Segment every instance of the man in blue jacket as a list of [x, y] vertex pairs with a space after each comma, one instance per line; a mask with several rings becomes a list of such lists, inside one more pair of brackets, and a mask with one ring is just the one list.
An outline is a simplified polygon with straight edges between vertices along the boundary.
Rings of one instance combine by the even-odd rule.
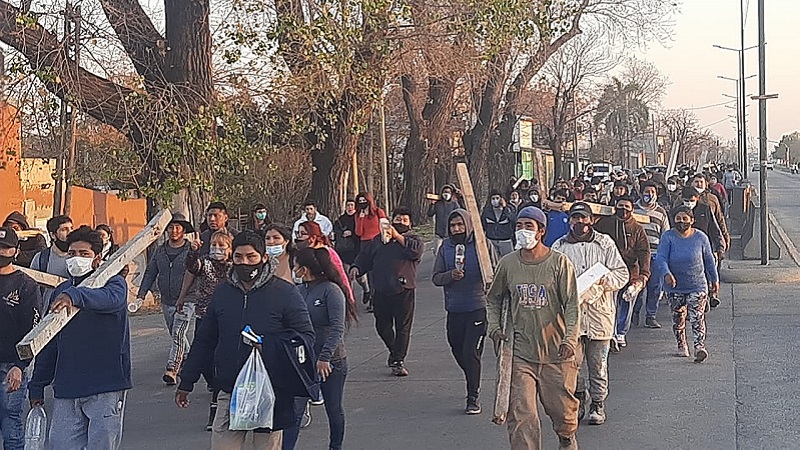
[[238, 374], [251, 353], [251, 347], [243, 343], [241, 333], [246, 325], [250, 326], [254, 334], [263, 336], [264, 345], [261, 354], [267, 368], [275, 394], [275, 399], [272, 429], [254, 429], [254, 447], [260, 449], [281, 449], [282, 430], [294, 424], [294, 397], [317, 397], [308, 390], [316, 358], [313, 353], [314, 330], [305, 302], [295, 285], [273, 275], [266, 267], [268, 261], [264, 238], [256, 232], [244, 231], [233, 239], [233, 267], [227, 282], [217, 287], [180, 374], [180, 381], [176, 396], [176, 404], [182, 408], [188, 407], [188, 396], [204, 369], [213, 362], [214, 371], [213, 388], [220, 390], [216, 415], [212, 427], [212, 448], [243, 448], [247, 432], [229, 430], [231, 396]]
[[122, 438], [122, 423], [126, 392], [132, 387], [130, 372], [130, 337], [127, 313], [127, 285], [125, 279], [118, 275], [112, 276], [104, 286], [96, 289], [78, 286], [101, 264], [103, 244], [101, 235], [87, 226], [81, 226], [67, 236], [68, 256], [66, 263], [71, 278], [54, 289], [50, 311], [56, 313], [63, 309], [76, 307], [81, 309], [36, 358], [33, 377], [29, 385], [29, 396], [32, 406], [44, 404], [44, 388], [52, 383], [54, 396], [49, 441], [53, 449], [117, 449]]
[[481, 414], [479, 399], [481, 368], [481, 360], [487, 328], [486, 319], [486, 297], [478, 259], [471, 217], [466, 210], [457, 209], [449, 216], [449, 238], [445, 240], [437, 253], [433, 271], [432, 280], [435, 285], [444, 287], [445, 305], [447, 312], [447, 338], [453, 355], [466, 377], [467, 397], [466, 414]]
[[354, 279], [372, 271], [374, 296], [373, 302], [376, 330], [389, 351], [388, 364], [394, 376], [406, 376], [410, 374], [403, 364], [408, 351], [415, 307], [416, 271], [424, 251], [424, 242], [412, 232], [411, 210], [400, 206], [394, 212], [392, 218], [393, 222], [388, 231], [391, 236], [381, 234], [375, 237], [368, 251], [362, 251], [357, 257], [350, 270], [350, 278]]

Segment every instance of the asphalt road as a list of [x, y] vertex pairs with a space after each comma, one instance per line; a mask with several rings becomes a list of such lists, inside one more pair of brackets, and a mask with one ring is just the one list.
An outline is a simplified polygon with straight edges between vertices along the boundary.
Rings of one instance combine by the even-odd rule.
[[[610, 396], [607, 404], [608, 422], [603, 426], [582, 425], [578, 434], [582, 449], [800, 449], [800, 423], [795, 419], [800, 403], [797, 385], [800, 378], [800, 360], [794, 351], [800, 338], [800, 309], [793, 285], [723, 285], [722, 305], [707, 316], [709, 360], [701, 365], [668, 355], [674, 348], [669, 310], [662, 305], [658, 318], [665, 327], [659, 330], [632, 328], [627, 349], [610, 357]], [[507, 449], [506, 430], [491, 423], [491, 399], [493, 395], [494, 357], [489, 349], [484, 356], [483, 415], [464, 416], [464, 381], [446, 345], [442, 292], [430, 283], [431, 262], [429, 253], [419, 270], [421, 281], [410, 353], [406, 363], [412, 375], [403, 379], [392, 378], [386, 365], [386, 352], [375, 332], [371, 315], [364, 314], [346, 338], [350, 368], [345, 395], [347, 426], [345, 449], [372, 449]], [[124, 449], [182, 449], [193, 450], [209, 448], [209, 434], [204, 431], [210, 395], [198, 384], [188, 410], [180, 410], [173, 403], [174, 390], [160, 382], [169, 342], [160, 314], [132, 317], [133, 373], [135, 386], [128, 397], [123, 444]], [[800, 246], [800, 228], [796, 221], [799, 199], [794, 187], [799, 176], [770, 171], [772, 210], [796, 245]], [[314, 407], [312, 425], [301, 433], [299, 449], [323, 449], [327, 443], [327, 426], [323, 407]], [[549, 419], [542, 413], [545, 448], [558, 448]]]

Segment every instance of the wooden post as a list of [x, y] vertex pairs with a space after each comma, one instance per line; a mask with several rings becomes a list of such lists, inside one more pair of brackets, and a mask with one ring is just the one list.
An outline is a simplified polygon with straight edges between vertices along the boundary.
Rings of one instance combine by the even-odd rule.
[[59, 276], [31, 269], [25, 267], [13, 266], [18, 270], [24, 273], [29, 276], [35, 281], [39, 284], [54, 288], [67, 280]]
[[[149, 222], [147, 226], [111, 256], [109, 260], [101, 264], [94, 273], [81, 283], [80, 287], [97, 288], [103, 287], [111, 277], [115, 276], [129, 263], [162, 235], [173, 216], [169, 210], [163, 210]], [[72, 307], [68, 313], [66, 307], [56, 314], [49, 313], [16, 345], [17, 352], [21, 359], [30, 359], [36, 356], [53, 337], [64, 328], [71, 319], [79, 312], [79, 308]]]
[[481, 212], [477, 203], [466, 163], [457, 163], [457, 174], [468, 212], [472, 218], [477, 252], [482, 277], [486, 290], [491, 285], [493, 278], [493, 270], [488, 245], [483, 228], [481, 218]]

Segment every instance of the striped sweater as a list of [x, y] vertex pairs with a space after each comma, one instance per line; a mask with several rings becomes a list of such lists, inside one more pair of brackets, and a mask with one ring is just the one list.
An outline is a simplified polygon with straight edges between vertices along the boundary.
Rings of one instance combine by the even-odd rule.
[[665, 209], [659, 205], [650, 206], [641, 204], [641, 202], [637, 202], [634, 212], [637, 214], [646, 215], [650, 218], [650, 223], [642, 224], [647, 236], [652, 257], [656, 254], [661, 237], [665, 231], [670, 230], [668, 215]]

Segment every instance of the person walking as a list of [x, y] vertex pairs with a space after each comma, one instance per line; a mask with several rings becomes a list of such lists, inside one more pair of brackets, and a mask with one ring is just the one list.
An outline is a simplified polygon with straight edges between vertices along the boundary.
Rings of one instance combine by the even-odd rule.
[[451, 214], [449, 220], [449, 238], [445, 240], [436, 255], [432, 277], [433, 284], [444, 288], [445, 308], [447, 312], [446, 328], [448, 344], [457, 363], [465, 375], [466, 383], [466, 414], [480, 414], [482, 410], [479, 399], [481, 379], [481, 360], [487, 328], [486, 317], [486, 298], [471, 217], [466, 210], [456, 209]]
[[104, 244], [102, 254], [103, 261], [107, 261], [119, 248], [119, 245], [115, 243], [113, 231], [110, 226], [106, 224], [100, 224], [95, 227], [95, 231], [97, 231], [101, 236]]
[[[348, 272], [345, 271], [344, 264], [335, 250], [331, 247], [331, 243], [327, 235], [324, 235], [322, 230], [317, 223], [308, 221], [300, 225], [298, 229], [298, 237], [295, 242], [296, 247], [300, 249], [308, 247], [315, 248], [326, 248], [330, 255], [330, 258], [340, 275], [344, 279], [348, 279]], [[345, 287], [348, 300], [352, 300], [354, 297], [350, 283]]]
[[[182, 291], [186, 269], [187, 255], [191, 246], [185, 234], [195, 232], [194, 228], [181, 213], [175, 213], [166, 228], [167, 242], [157, 247], [146, 267], [137, 295], [137, 301], [140, 305], [144, 300], [147, 293], [157, 284], [160, 295], [161, 309], [168, 332], [172, 338], [172, 344], [162, 379], [169, 386], [176, 384], [176, 377], [188, 346], [184, 344], [187, 329], [183, 329], [182, 333], [175, 327], [178, 310], [176, 306]], [[195, 252], [199, 250], [200, 246], [198, 242]]]
[[[194, 339], [205, 315], [216, 288], [224, 282], [231, 267], [232, 236], [223, 229], [212, 234], [209, 254], [200, 256], [198, 252], [200, 246], [198, 241], [193, 242], [190, 249], [185, 258], [185, 267], [186, 271], [180, 295], [175, 305], [176, 312], [172, 329], [174, 357], [171, 352], [171, 357], [174, 361], [173, 372], [168, 373], [172, 378], [165, 375], [165, 382], [169, 385], [174, 385], [185, 355], [189, 352], [190, 346], [187, 338], [187, 334], [193, 318], [195, 318]], [[218, 390], [212, 389], [212, 398], [209, 408], [209, 417], [205, 430], [210, 431], [216, 414]], [[213, 367], [209, 364], [202, 373], [208, 385], [213, 387]]]
[[673, 314], [673, 329], [677, 343], [677, 356], [690, 357], [685, 330], [687, 315], [691, 324], [694, 337], [695, 362], [701, 363], [707, 359], [708, 353], [705, 344], [706, 331], [705, 310], [710, 284], [712, 292], [719, 292], [719, 278], [711, 245], [706, 235], [693, 227], [694, 213], [692, 209], [682, 206], [673, 211], [674, 227], [663, 235], [659, 245], [656, 257], [658, 272], [664, 274], [664, 284]]
[[11, 264], [20, 254], [20, 242], [14, 229], [10, 227], [1, 227], [0, 232], [0, 363], [0, 380], [2, 384], [0, 391], [0, 432], [5, 450], [25, 450], [25, 429], [23, 421], [23, 414], [28, 383], [27, 368], [32, 360], [20, 358], [16, 350], [16, 345], [38, 322], [42, 302], [40, 289], [34, 280]]
[[45, 404], [45, 386], [53, 385], [53, 393], [49, 446], [54, 449], [84, 449], [113, 450], [119, 447], [122, 437], [126, 393], [131, 387], [130, 335], [127, 311], [127, 283], [121, 275], [114, 275], [100, 288], [80, 287], [81, 283], [101, 264], [103, 244], [100, 234], [85, 225], [69, 233], [67, 239], [68, 253], [67, 266], [71, 278], [55, 288], [49, 312], [59, 313], [64, 309], [79, 308], [78, 312], [36, 357], [33, 376], [29, 384], [29, 396], [31, 407]]
[[41, 251], [47, 248], [47, 242], [45, 236], [40, 230], [30, 227], [24, 215], [18, 211], [12, 211], [1, 226], [11, 228], [16, 232], [19, 242], [19, 252], [14, 263], [17, 266], [30, 268], [34, 256]]
[[[381, 233], [381, 220], [386, 220], [386, 215], [385, 211], [377, 206], [373, 197], [370, 193], [362, 192], [356, 197], [356, 206], [358, 213], [356, 216], [356, 235], [360, 238], [358, 252], [370, 252], [373, 240]], [[372, 284], [372, 274], [356, 278], [363, 290], [362, 301], [366, 306], [367, 312], [371, 312], [373, 308], [372, 299], [373, 299]]]
[[633, 310], [632, 302], [637, 298], [630, 293], [637, 293], [645, 287], [650, 276], [650, 250], [648, 238], [641, 224], [639, 224], [633, 216], [633, 200], [629, 197], [623, 196], [616, 199], [615, 216], [605, 216], [600, 218], [595, 227], [597, 231], [609, 235], [614, 241], [628, 269], [630, 277], [628, 285], [619, 291], [617, 297], [617, 317], [616, 334], [611, 343], [611, 350], [616, 351], [627, 346], [626, 336], [630, 328]]
[[[371, 196], [367, 193], [360, 193], [356, 200], [347, 200], [345, 213], [334, 223], [334, 232], [336, 236], [335, 248], [343, 263], [346, 274], [362, 247], [368, 246], [373, 238], [380, 233], [380, 218], [385, 218], [385, 212], [375, 206]], [[371, 296], [370, 285], [367, 277], [361, 277], [356, 280], [362, 289], [362, 302], [366, 305], [371, 306]], [[369, 235], [369, 239], [363, 239]], [[344, 280], [350, 280], [346, 276]]]
[[564, 190], [560, 189], [554, 192], [551, 198], [553, 204], [547, 202], [543, 208], [547, 215], [548, 222], [546, 227], [547, 233], [544, 239], [544, 245], [549, 247], [558, 239], [567, 234], [569, 230], [568, 218], [568, 214], [562, 210], [563, 204], [567, 200], [568, 192]]
[[[342, 279], [330, 259], [330, 254], [324, 249], [305, 248], [297, 252], [294, 261], [294, 275], [302, 282], [298, 286], [301, 295], [304, 299], [314, 327], [315, 337], [314, 351], [317, 356], [316, 369], [321, 381], [321, 389], [329, 425], [329, 450], [341, 450], [345, 432], [345, 417], [343, 401], [345, 381], [348, 369], [344, 339], [345, 332], [349, 325], [357, 321], [357, 312], [354, 302], [345, 298], [344, 289], [347, 279]], [[299, 434], [301, 421], [306, 408], [307, 398], [298, 396], [295, 400], [295, 425], [284, 431], [283, 450], [294, 450]]]
[[547, 221], [544, 212], [534, 207], [526, 207], [519, 212], [516, 223], [516, 239], [521, 249], [502, 258], [498, 264], [492, 285], [487, 295], [487, 316], [489, 335], [495, 344], [508, 339], [501, 329], [501, 316], [506, 298], [511, 299], [508, 306], [510, 326], [514, 333], [508, 420], [509, 441], [512, 450], [541, 450], [541, 424], [538, 411], [537, 398], [541, 401], [545, 412], [552, 420], [554, 430], [558, 436], [560, 449], [578, 449], [577, 437], [579, 402], [575, 395], [578, 371], [576, 360], [579, 332], [579, 303], [574, 266], [564, 254], [552, 250], [543, 244]]
[[199, 237], [201, 244], [199, 251], [200, 255], [208, 254], [210, 247], [210, 241], [211, 235], [220, 230], [225, 229], [231, 236], [235, 236], [239, 232], [229, 225], [229, 217], [225, 203], [221, 202], [211, 202], [207, 208], [205, 217], [208, 228], [201, 233]]
[[[641, 185], [642, 196], [635, 206], [634, 213], [648, 216], [649, 222], [642, 225], [648, 240], [651, 254], [651, 271], [655, 266], [654, 261], [661, 235], [670, 228], [667, 211], [657, 203], [658, 189], [654, 183], [647, 181]], [[645, 316], [644, 327], [657, 329], [662, 327], [657, 321], [656, 317], [662, 292], [663, 278], [657, 274], [653, 274], [648, 280], [645, 288], [640, 291], [633, 307], [632, 323], [638, 327], [640, 312], [644, 304], [645, 309]]]
[[432, 202], [428, 209], [427, 214], [428, 217], [433, 217], [435, 221], [435, 233], [436, 237], [435, 241], [434, 252], [437, 252], [443, 240], [447, 238], [448, 234], [448, 226], [447, 221], [450, 214], [456, 209], [465, 207], [462, 200], [460, 191], [450, 184], [445, 184], [441, 190], [441, 198]]
[[316, 206], [315, 202], [311, 200], [308, 200], [303, 204], [304, 212], [298, 220], [294, 223], [293, 230], [293, 234], [296, 238], [299, 237], [300, 229], [300, 225], [309, 222], [317, 223], [322, 231], [323, 235], [330, 239], [333, 235], [333, 225], [329, 218], [319, 213]]
[[[71, 218], [65, 215], [59, 215], [47, 220], [46, 227], [51, 239], [51, 246], [42, 250], [34, 256], [31, 262], [30, 268], [42, 272], [44, 272], [64, 278], [68, 278], [70, 275], [66, 264], [68, 248], [67, 237], [73, 230], [73, 222]], [[42, 287], [42, 296], [45, 310], [49, 308], [49, 303], [51, 300], [54, 289], [49, 287]]]
[[251, 209], [251, 210], [246, 229], [251, 231], [264, 233], [271, 222], [265, 205], [261, 203], [256, 203]]
[[597, 264], [601, 264], [610, 271], [590, 291], [580, 298], [580, 336], [576, 360], [581, 367], [575, 395], [580, 402], [578, 419], [582, 420], [585, 415], [588, 389], [591, 399], [588, 421], [590, 425], [600, 425], [606, 422], [605, 402], [608, 396], [609, 377], [608, 372], [608, 354], [611, 340], [615, 332], [615, 293], [629, 282], [629, 273], [626, 265], [610, 236], [597, 232], [593, 229], [594, 217], [591, 207], [584, 202], [576, 202], [569, 210], [570, 233], [555, 242], [552, 249], [566, 255], [572, 262], [578, 277]]
[[368, 252], [361, 252], [350, 269], [350, 278], [354, 279], [368, 273], [373, 272], [374, 310], [376, 330], [389, 352], [388, 364], [395, 376], [408, 376], [409, 372], [404, 363], [408, 351], [415, 307], [416, 271], [424, 251], [424, 243], [412, 230], [411, 210], [400, 206], [392, 214], [392, 224], [384, 234], [376, 236]]
[[507, 206], [499, 191], [493, 191], [490, 195], [489, 203], [484, 207], [481, 217], [485, 234], [498, 255], [503, 256], [513, 251], [514, 221], [515, 214], [511, 208]]
[[[243, 450], [250, 431], [229, 430], [231, 396], [238, 375], [251, 353], [251, 347], [242, 343], [243, 326], [249, 324], [253, 333], [264, 337], [262, 346], [257, 349], [273, 380], [282, 380], [287, 387], [274, 389], [273, 427], [269, 429], [260, 428], [252, 431], [252, 448], [260, 450], [277, 450], [281, 449], [282, 431], [294, 423], [294, 397], [314, 395], [311, 377], [315, 377], [313, 362], [314, 329], [305, 303], [294, 284], [273, 276], [269, 271], [264, 238], [257, 233], [246, 231], [234, 237], [232, 248], [233, 265], [226, 282], [216, 288], [187, 358], [180, 373], [180, 383], [174, 399], [178, 407], [187, 408], [193, 387], [207, 367], [213, 366], [213, 387], [219, 391], [216, 414], [212, 427], [211, 450]], [[305, 361], [286, 355], [296, 355], [301, 346], [306, 357]]]
[[291, 230], [283, 226], [274, 223], [266, 226], [265, 233], [266, 253], [269, 258], [269, 270], [276, 276], [290, 283], [294, 282], [292, 274], [291, 258], [294, 248], [291, 244], [292, 240], [291, 234]]

